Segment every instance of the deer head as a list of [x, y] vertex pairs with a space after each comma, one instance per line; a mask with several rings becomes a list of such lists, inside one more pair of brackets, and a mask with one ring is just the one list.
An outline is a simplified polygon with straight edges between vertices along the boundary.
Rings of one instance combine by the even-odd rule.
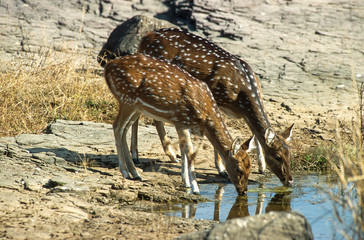
[[265, 151], [266, 161], [270, 163], [269, 165], [274, 174], [279, 178], [284, 185], [289, 186], [292, 184], [293, 180], [290, 171], [291, 152], [288, 144], [287, 143], [291, 138], [292, 133], [294, 124], [293, 124], [285, 130], [281, 135], [275, 133], [275, 131], [271, 128], [267, 128], [265, 134], [266, 146]]

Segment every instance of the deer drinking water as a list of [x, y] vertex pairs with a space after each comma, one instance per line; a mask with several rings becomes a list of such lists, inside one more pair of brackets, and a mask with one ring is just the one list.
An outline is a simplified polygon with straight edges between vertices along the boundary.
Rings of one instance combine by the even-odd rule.
[[[179, 66], [201, 81], [206, 82], [212, 93], [220, 109], [232, 117], [244, 119], [255, 136], [258, 153], [259, 172], [264, 172], [265, 168], [265, 160], [273, 172], [281, 181], [284, 185], [289, 185], [293, 182], [290, 171], [291, 151], [287, 143], [292, 134], [293, 124], [289, 127], [281, 134], [277, 134], [273, 129], [269, 121], [263, 105], [261, 88], [259, 80], [254, 72], [247, 63], [207, 40], [193, 34], [189, 32], [172, 28], [168, 29], [163, 29], [146, 34], [141, 41], [138, 52], [148, 55], [163, 59]], [[170, 142], [166, 135], [161, 122], [155, 122], [164, 148], [171, 159], [175, 160], [175, 154], [171, 151]], [[132, 148], [133, 156], [137, 156], [136, 144], [137, 122], [133, 124]], [[215, 153], [215, 161], [220, 173], [224, 171]], [[264, 151], [264, 157], [261, 153], [261, 146]]]
[[[139, 117], [141, 113], [160, 121], [172, 123], [177, 131], [182, 158], [182, 178], [186, 187], [192, 187], [193, 193], [199, 193], [197, 182], [191, 163], [194, 155], [188, 129], [197, 129], [206, 136], [224, 160], [230, 180], [234, 184], [239, 195], [246, 194], [251, 166], [250, 157], [246, 154], [252, 147], [252, 139], [242, 144], [239, 138], [233, 141], [220, 114], [219, 110], [210, 90], [206, 84], [198, 80], [177, 66], [161, 60], [138, 54], [118, 58], [109, 62], [105, 67], [105, 79], [110, 90], [119, 103], [119, 111], [113, 126], [119, 162], [120, 171], [125, 178], [141, 179], [133, 163], [126, 141], [126, 135], [129, 128]], [[186, 162], [188, 166], [184, 166]]]

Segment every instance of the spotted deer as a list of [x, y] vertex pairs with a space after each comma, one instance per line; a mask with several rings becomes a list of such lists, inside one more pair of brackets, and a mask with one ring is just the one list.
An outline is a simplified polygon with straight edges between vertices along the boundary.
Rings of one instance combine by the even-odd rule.
[[177, 131], [182, 158], [182, 179], [186, 187], [192, 187], [192, 193], [199, 193], [199, 189], [191, 162], [193, 161], [194, 154], [189, 133], [189, 129], [197, 130], [206, 136], [224, 160], [230, 180], [234, 184], [239, 195], [246, 194], [251, 166], [250, 158], [247, 153], [253, 146], [253, 138], [242, 144], [240, 138], [233, 140], [227, 129], [213, 96], [206, 83], [199, 81], [188, 73], [177, 66], [161, 60], [139, 54], [118, 58], [107, 63], [104, 74], [107, 85], [119, 104], [119, 112], [113, 125], [120, 170], [124, 178], [142, 179], [136, 169], [127, 146], [126, 135], [129, 128], [141, 113], [159, 121], [168, 122], [174, 125]]
[[[283, 184], [289, 185], [293, 182], [290, 171], [291, 151], [287, 143], [290, 139], [292, 134], [293, 124], [280, 134], [276, 133], [271, 126], [263, 105], [261, 86], [258, 78], [250, 66], [244, 61], [233, 55], [211, 42], [203, 38], [186, 31], [172, 28], [168, 29], [162, 29], [146, 34], [141, 41], [138, 52], [163, 59], [179, 66], [201, 81], [207, 83], [219, 107], [231, 117], [244, 119], [255, 136], [257, 148], [259, 170], [262, 174], [265, 170], [265, 161], [275, 175], [280, 179]], [[170, 158], [175, 161], [175, 154], [171, 151], [170, 142], [163, 128], [163, 123], [159, 122], [157, 130], [159, 131], [163, 146]], [[137, 155], [136, 144], [136, 137], [138, 123], [134, 122], [133, 129], [132, 144], [131, 149], [135, 159]], [[224, 169], [215, 150], [215, 163], [220, 173], [223, 174]], [[262, 147], [264, 151], [264, 157], [262, 153]]]

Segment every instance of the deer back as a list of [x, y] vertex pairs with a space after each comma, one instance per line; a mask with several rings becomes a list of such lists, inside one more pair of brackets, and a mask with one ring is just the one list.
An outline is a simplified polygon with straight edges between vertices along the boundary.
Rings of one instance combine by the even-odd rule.
[[205, 83], [198, 80], [185, 71], [174, 65], [158, 59], [140, 54], [136, 54], [116, 59], [108, 63], [105, 68], [105, 79], [111, 91], [121, 105], [134, 105], [142, 111], [151, 114], [153, 118], [169, 122], [177, 126], [191, 128], [196, 127], [206, 129], [206, 124], [220, 130], [224, 129], [224, 134], [228, 134], [221, 115], [216, 103], [208, 87]]
[[220, 107], [234, 117], [243, 118], [249, 122], [256, 120], [265, 125], [262, 127], [269, 127], [270, 125], [267, 119], [262, 100], [262, 94], [259, 80], [252, 69], [247, 63], [207, 40], [188, 32], [178, 29], [170, 28], [172, 29], [164, 29], [146, 34], [141, 41], [139, 48], [139, 52], [162, 59], [169, 61], [179, 66], [198, 79], [207, 83]]

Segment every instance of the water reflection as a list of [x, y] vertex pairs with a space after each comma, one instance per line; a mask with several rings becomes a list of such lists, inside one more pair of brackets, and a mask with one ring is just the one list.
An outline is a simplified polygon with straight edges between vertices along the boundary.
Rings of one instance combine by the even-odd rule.
[[214, 215], [213, 220], [218, 221], [219, 221], [220, 217], [220, 209], [221, 201], [223, 196], [224, 190], [224, 185], [220, 184], [219, 185], [215, 193], [215, 198], [214, 211]]
[[244, 196], [238, 196], [234, 204], [230, 210], [228, 215], [227, 219], [239, 218], [240, 217], [250, 216], [249, 212], [248, 203], [248, 197]]
[[[287, 193], [276, 193], [271, 200], [270, 200], [265, 209], [265, 213], [267, 213], [273, 211], [283, 211], [287, 212], [291, 211], [291, 204], [290, 206], [291, 201], [290, 192], [285, 192]], [[250, 216], [249, 210], [248, 197], [244, 196], [238, 196], [228, 215], [227, 219], [231, 219], [236, 218]], [[264, 198], [259, 198], [258, 196], [258, 198], [255, 215], [259, 215], [263, 213], [263, 208]]]
[[267, 213], [273, 211], [282, 211], [287, 212], [292, 211], [291, 206], [291, 201], [292, 197], [291, 196], [291, 192], [287, 192], [283, 193], [276, 193], [273, 197], [268, 204], [265, 209], [265, 213]]
[[[266, 193], [263, 191], [258, 191], [257, 198], [252, 200], [256, 201], [255, 215], [259, 215], [265, 212], [266, 213], [273, 211], [283, 211], [287, 212], [292, 210], [291, 207], [291, 192], [289, 191], [276, 193], [270, 200], [267, 204], [264, 211], [263, 207], [266, 197]], [[253, 197], [243, 196], [237, 196], [234, 203], [230, 209], [229, 213], [226, 219], [230, 219], [248, 216], [250, 216], [249, 207], [253, 204], [249, 204], [249, 198], [251, 202]], [[223, 203], [222, 201], [225, 190], [225, 185], [219, 184], [215, 192], [214, 201], [213, 221], [220, 221], [220, 208]], [[182, 204], [182, 209], [181, 213], [182, 217], [187, 218], [195, 218], [197, 209], [197, 204]], [[260, 184], [258, 189], [264, 189], [264, 185]], [[224, 210], [226, 210], [226, 206]]]
[[[258, 215], [274, 211], [295, 211], [305, 215], [309, 222], [316, 239], [329, 239], [337, 229], [332, 227], [333, 223], [332, 213], [338, 209], [334, 209], [330, 199], [322, 190], [332, 191], [337, 186], [330, 181], [327, 181], [328, 175], [308, 174], [295, 175], [296, 185], [292, 188], [282, 187], [278, 179], [273, 179], [260, 184], [256, 183], [250, 184], [247, 197], [237, 197], [235, 189], [232, 184], [221, 185], [213, 184], [200, 185], [202, 195], [212, 200], [211, 202], [203, 202], [195, 204], [188, 204], [181, 206], [181, 204], [174, 205], [175, 210], [167, 210], [166, 215], [177, 216], [200, 219], [209, 219], [219, 221], [224, 221], [228, 219], [253, 215]], [[353, 221], [351, 216], [348, 215], [342, 220], [348, 223]]]
[[[257, 201], [257, 205], [255, 214], [258, 215], [262, 214], [263, 207], [264, 203], [265, 193], [264, 191], [260, 191], [258, 192]], [[259, 185], [258, 189], [262, 190], [264, 188], [264, 184], [263, 183], [259, 183]]]
[[[284, 193], [276, 193], [273, 197], [268, 203], [265, 209], [265, 213], [273, 211], [283, 211], [287, 212], [291, 211], [291, 192], [286, 192]], [[236, 218], [250, 216], [249, 209], [248, 196], [238, 196], [235, 201], [228, 215], [227, 219], [231, 219]], [[263, 208], [265, 193], [260, 193], [258, 196], [256, 208], [255, 215], [259, 215], [263, 213]]]
[[197, 204], [182, 204], [182, 217], [185, 218], [194, 218], [196, 214], [197, 206]]

